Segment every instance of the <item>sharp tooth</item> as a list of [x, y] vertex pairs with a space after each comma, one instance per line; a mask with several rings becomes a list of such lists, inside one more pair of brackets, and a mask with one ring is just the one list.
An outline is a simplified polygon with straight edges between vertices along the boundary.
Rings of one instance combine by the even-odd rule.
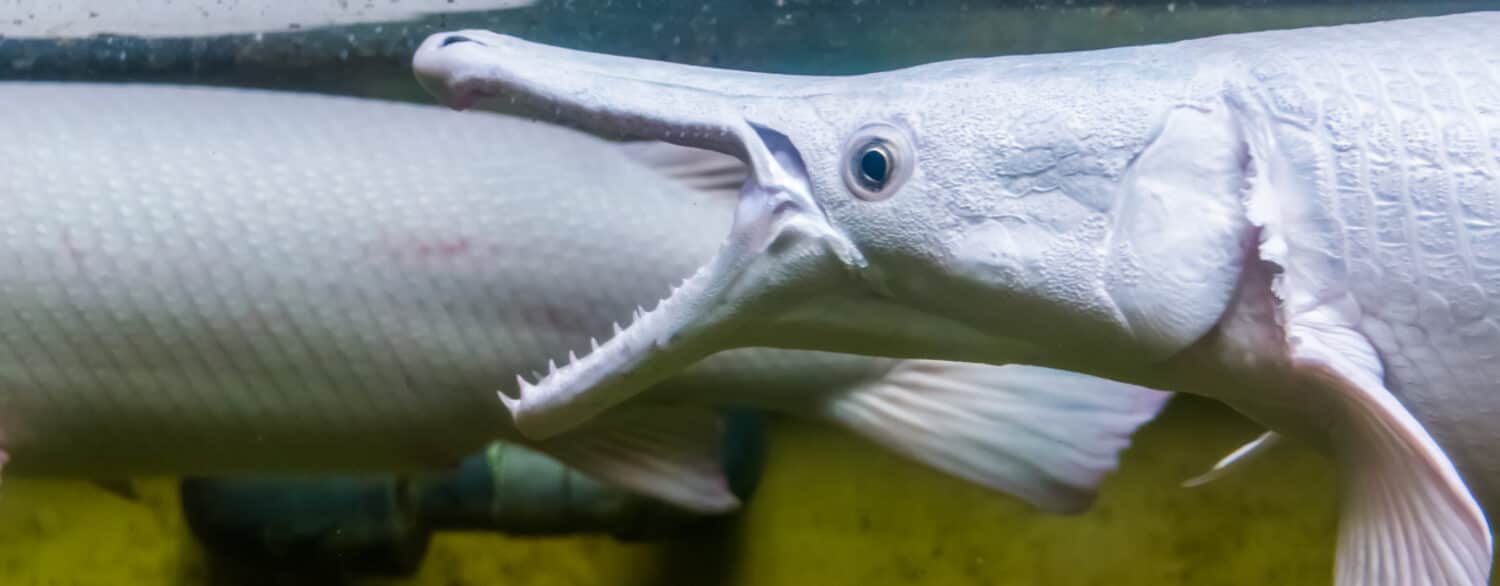
[[548, 375], [550, 376], [556, 373], [556, 368], [555, 361], [549, 358], [548, 365]]
[[597, 340], [592, 337], [590, 339], [591, 352], [599, 350], [599, 346]]
[[612, 323], [613, 335], [618, 336], [622, 331], [620, 327], [617, 322]]
[[[520, 391], [524, 393], [524, 391], [528, 389], [532, 386], [523, 376], [518, 374], [516, 378]], [[501, 393], [502, 397], [506, 396], [502, 393]]]
[[533, 380], [534, 378], [539, 384], [544, 377], [540, 372], [536, 370], [532, 370], [531, 372]]
[[638, 322], [642, 318], [643, 314], [643, 310], [639, 307], [634, 310], [633, 317], [633, 322]]
[[576, 362], [577, 358], [574, 351], [570, 349], [568, 356], [568, 363], [570, 364]]
[[[509, 412], [514, 416], [522, 400], [520, 399], [512, 399], [501, 391], [497, 391], [498, 397]], [[518, 382], [523, 392], [521, 396], [524, 397], [525, 395], [524, 391], [532, 387], [519, 375], [517, 375]]]

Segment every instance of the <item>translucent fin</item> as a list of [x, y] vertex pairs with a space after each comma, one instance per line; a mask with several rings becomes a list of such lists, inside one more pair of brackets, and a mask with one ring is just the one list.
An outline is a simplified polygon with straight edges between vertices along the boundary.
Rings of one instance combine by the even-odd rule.
[[1343, 470], [1343, 502], [1336, 565], [1336, 584], [1343, 586], [1481, 585], [1487, 584], [1492, 561], [1492, 537], [1485, 518], [1451, 461], [1422, 426], [1385, 387], [1380, 376], [1370, 368], [1375, 351], [1358, 333], [1321, 326], [1308, 327], [1293, 323], [1287, 337], [1294, 341], [1293, 358], [1297, 369], [1340, 392], [1335, 407], [1332, 443]]
[[630, 158], [649, 167], [691, 189], [703, 192], [721, 193], [727, 197], [736, 197], [748, 174], [747, 167], [737, 158], [717, 152], [660, 142], [645, 141], [621, 143], [618, 148]]
[[1089, 508], [1101, 479], [1117, 467], [1118, 457], [1138, 427], [1155, 417], [1171, 394], [1066, 371], [1022, 365], [999, 366], [924, 360], [906, 360], [894, 367], [887, 376], [830, 398], [824, 410], [838, 424], [889, 449], [956, 476], [1016, 496], [1041, 509], [1058, 513], [1077, 513]]
[[1183, 488], [1195, 488], [1217, 480], [1226, 476], [1246, 463], [1267, 452], [1280, 442], [1282, 436], [1274, 432], [1267, 431], [1250, 442], [1238, 448], [1220, 460], [1208, 471], [1187, 480], [1182, 483]]
[[720, 416], [710, 409], [691, 407], [645, 407], [629, 406], [604, 413], [579, 430], [537, 443], [533, 447], [595, 478], [696, 512], [715, 513], [733, 510], [739, 506], [739, 500], [730, 491], [720, 462], [722, 426]]

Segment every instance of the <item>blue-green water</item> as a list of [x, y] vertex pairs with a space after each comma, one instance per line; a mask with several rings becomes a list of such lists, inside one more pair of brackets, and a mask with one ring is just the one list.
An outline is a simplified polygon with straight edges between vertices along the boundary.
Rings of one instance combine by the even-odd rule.
[[[1099, 2], [1095, 0], [1001, 0], [986, 2], [963, 0], [772, 0], [755, 2], [672, 0], [543, 0], [524, 8], [436, 15], [398, 22], [197, 37], [138, 37], [107, 35], [64, 39], [0, 37], [0, 79], [93, 79], [165, 81], [310, 90], [427, 102], [428, 97], [409, 82], [409, 59], [417, 44], [429, 33], [465, 28], [482, 28], [564, 47], [710, 66], [783, 73], [839, 74], [866, 72], [955, 58], [1088, 49], [1168, 41], [1219, 34], [1300, 26], [1335, 24], [1500, 8], [1496, 0], [1373, 1], [1249, 0]], [[0, 21], [7, 20], [5, 11], [25, 11], [0, 5]]]

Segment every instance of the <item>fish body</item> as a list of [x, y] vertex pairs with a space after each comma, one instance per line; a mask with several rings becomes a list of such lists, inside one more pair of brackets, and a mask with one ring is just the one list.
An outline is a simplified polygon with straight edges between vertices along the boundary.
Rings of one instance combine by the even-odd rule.
[[[721, 190], [744, 175], [737, 161], [658, 145], [617, 145], [571, 130], [508, 117], [465, 118], [436, 107], [272, 92], [142, 85], [2, 83], [0, 197], [10, 211], [0, 225], [0, 441], [10, 472], [111, 477], [146, 473], [327, 472], [427, 469], [453, 464], [495, 439], [521, 440], [495, 392], [520, 374], [546, 369], [551, 356], [588, 345], [711, 256], [731, 221], [735, 199]], [[734, 505], [716, 469], [717, 418], [705, 406], [740, 405], [772, 408], [839, 424], [937, 467], [1059, 510], [1080, 508], [1133, 429], [1159, 408], [1164, 394], [1140, 388], [1127, 402], [1029, 400], [1026, 369], [750, 349], [717, 356], [655, 388], [663, 407], [620, 411], [589, 431], [531, 445], [588, 473], [694, 508], [718, 510]], [[919, 445], [899, 439], [934, 416], [904, 408], [911, 393], [964, 397], [982, 413], [974, 434]], [[1088, 431], [1077, 451], [1001, 448], [990, 440], [1022, 438], [1018, 405], [1054, 413]], [[1008, 455], [1038, 463], [1025, 476], [995, 470]]]
[[[520, 122], [489, 130], [452, 123], [439, 111], [389, 104], [266, 93], [15, 82], [3, 88], [10, 137], [0, 157], [9, 172], [0, 193], [14, 211], [4, 271], [5, 405], [0, 419], [15, 469], [57, 472], [107, 466], [146, 472], [163, 463], [208, 471], [221, 467], [307, 466], [408, 467], [458, 459], [483, 445], [505, 419], [490, 390], [517, 370], [545, 369], [548, 349], [583, 343], [684, 270], [712, 244], [711, 230], [657, 232], [601, 215], [579, 214], [564, 201], [569, 194], [613, 191], [590, 175], [632, 185], [638, 218], [718, 222], [726, 211], [709, 200], [683, 207], [663, 196], [681, 191], [621, 156], [592, 158], [585, 170], [542, 165], [598, 146], [581, 135]], [[481, 165], [458, 164], [457, 144], [491, 145], [485, 134], [499, 130], [523, 149]], [[653, 244], [634, 267], [615, 262], [614, 246], [646, 247]], [[592, 242], [568, 242], [567, 233], [598, 235]], [[131, 115], [106, 114], [122, 105]]]
[[428, 15], [522, 8], [530, 4], [531, 0], [417, 0], [410, 2], [350, 6], [346, 3], [304, 3], [292, 4], [260, 0], [252, 0], [227, 4], [192, 0], [168, 3], [137, 0], [125, 0], [104, 5], [76, 0], [58, 0], [46, 2], [27, 2], [23, 0], [7, 7], [0, 22], [0, 33], [9, 38], [81, 39], [102, 35], [150, 37], [204, 37], [229, 34], [266, 33], [377, 22], [396, 24]]
[[[1500, 310], [1492, 304], [1500, 181], [1500, 12], [1258, 33], [1089, 52], [953, 61], [858, 77], [800, 77], [711, 70], [559, 50], [475, 30], [434, 36], [413, 61], [424, 86], [457, 108], [504, 97], [592, 128], [625, 132], [735, 154], [751, 169], [731, 233], [719, 253], [679, 290], [613, 340], [507, 399], [522, 432], [541, 438], [568, 428], [704, 352], [751, 344], [992, 362], [1027, 362], [1220, 398], [1273, 429], [1327, 448], [1344, 470], [1345, 505], [1336, 574], [1339, 584], [1483, 584], [1489, 576], [1493, 543], [1480, 503], [1499, 504], [1494, 415], [1500, 405], [1493, 357], [1500, 353]], [[863, 321], [837, 317], [830, 298], [882, 308]], [[813, 315], [826, 319], [822, 336], [793, 335], [783, 324]], [[923, 324], [959, 324], [967, 338], [956, 345]], [[857, 340], [882, 328], [903, 332], [872, 349]]]

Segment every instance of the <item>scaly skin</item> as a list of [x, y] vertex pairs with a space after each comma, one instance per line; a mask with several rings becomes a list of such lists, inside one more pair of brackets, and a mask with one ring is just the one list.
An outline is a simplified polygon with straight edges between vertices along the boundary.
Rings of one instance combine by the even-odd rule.
[[1317, 294], [1286, 299], [1291, 312], [1309, 312], [1324, 307], [1369, 339], [1384, 367], [1385, 384], [1435, 436], [1488, 506], [1500, 505], [1500, 459], [1492, 449], [1500, 440], [1500, 389], [1500, 310], [1493, 302], [1500, 297], [1500, 51], [1493, 34], [1500, 19], [1489, 13], [1415, 25], [1399, 38], [1376, 29], [1334, 29], [1321, 38], [1324, 47], [1288, 45], [1271, 54], [1241, 53], [1240, 70], [1249, 73], [1233, 93], [1244, 112], [1286, 156], [1286, 176], [1274, 179], [1281, 201], [1306, 208], [1283, 211], [1290, 224], [1273, 236], [1285, 241], [1288, 274], [1318, 283]]
[[[728, 227], [733, 200], [688, 191], [584, 134], [516, 119], [459, 117], [438, 108], [269, 92], [115, 85], [0, 83], [0, 123], [7, 131], [0, 149], [0, 197], [10, 204], [0, 223], [0, 445], [13, 456], [5, 471], [99, 475], [269, 470], [380, 470], [447, 466], [496, 438], [519, 439], [494, 391], [571, 349], [580, 349], [710, 256]], [[663, 386], [662, 392], [689, 400], [789, 407], [886, 372], [892, 361], [823, 354], [753, 351], [721, 356]]]

